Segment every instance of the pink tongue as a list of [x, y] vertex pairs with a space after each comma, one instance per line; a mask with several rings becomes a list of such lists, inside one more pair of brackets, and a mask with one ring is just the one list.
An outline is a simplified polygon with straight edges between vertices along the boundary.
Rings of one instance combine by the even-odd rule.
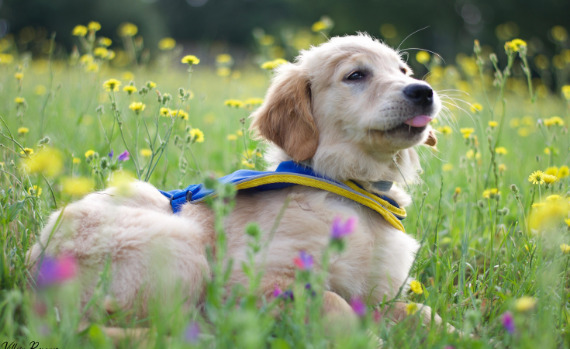
[[422, 127], [427, 125], [432, 119], [432, 117], [425, 115], [420, 115], [415, 117], [404, 122], [404, 123], [413, 127]]

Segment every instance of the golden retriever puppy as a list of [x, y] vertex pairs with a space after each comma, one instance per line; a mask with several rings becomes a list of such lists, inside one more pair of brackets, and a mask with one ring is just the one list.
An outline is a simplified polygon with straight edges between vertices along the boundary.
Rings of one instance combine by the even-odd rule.
[[[402, 189], [418, 180], [419, 162], [414, 146], [435, 141], [430, 136], [430, 122], [440, 111], [440, 98], [427, 83], [412, 78], [410, 69], [394, 50], [364, 34], [354, 36], [336, 37], [321, 45], [302, 52], [295, 62], [278, 67], [263, 104], [252, 116], [252, 129], [271, 143], [268, 160], [275, 166], [284, 161], [292, 161], [336, 182], [343, 183], [349, 181], [354, 189], [372, 197], [377, 194], [402, 207], [410, 204], [410, 196]], [[91, 194], [53, 214], [30, 253], [31, 260], [36, 261], [44, 253], [49, 255], [68, 254], [76, 257], [80, 279], [85, 291], [83, 301], [87, 301], [106, 262], [110, 261], [110, 295], [120, 308], [130, 308], [140, 301], [139, 315], [147, 314], [147, 301], [164, 296], [171, 285], [179, 285], [196, 303], [200, 301], [206, 279], [212, 275], [206, 256], [206, 248], [215, 244], [214, 216], [209, 207], [202, 203], [187, 203], [174, 215], [169, 199], [148, 183], [134, 182], [130, 195], [122, 195], [114, 188]], [[357, 217], [358, 223], [352, 233], [345, 237], [346, 249], [331, 259], [324, 298], [325, 313], [351, 315], [350, 299], [357, 297], [373, 305], [396, 296], [401, 286], [406, 284], [419, 244], [413, 237], [405, 233], [393, 218], [338, 193], [303, 185], [294, 185], [276, 190], [239, 190], [235, 207], [225, 220], [227, 239], [227, 259], [234, 259], [231, 284], [248, 282], [240, 263], [246, 259], [247, 237], [243, 229], [249, 222], [256, 222], [261, 229], [266, 247], [258, 256], [257, 266], [264, 271], [260, 290], [263, 295], [270, 295], [276, 287], [287, 289], [294, 280], [296, 267], [292, 260], [302, 252], [313, 256], [317, 269], [323, 251], [331, 239], [331, 226], [335, 218]], [[270, 234], [281, 211], [282, 215], [274, 232]], [[397, 318], [402, 314], [400, 308], [392, 315]]]

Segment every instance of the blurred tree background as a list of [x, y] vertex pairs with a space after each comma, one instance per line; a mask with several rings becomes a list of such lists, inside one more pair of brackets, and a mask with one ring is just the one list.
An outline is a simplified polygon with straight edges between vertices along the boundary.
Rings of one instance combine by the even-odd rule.
[[[165, 0], [0, 0], [0, 38], [10, 34], [18, 36], [19, 45], [36, 42], [39, 36], [47, 39], [55, 32], [57, 36], [56, 41], [68, 51], [74, 43], [70, 33], [76, 24], [85, 24], [92, 20], [100, 22], [102, 26], [101, 35], [117, 40], [116, 28], [123, 22], [131, 22], [137, 25], [147, 47], [155, 47], [160, 37], [174, 37], [178, 42], [207, 44], [218, 43], [234, 47], [252, 48], [255, 42], [253, 33], [257, 27], [280, 40], [288, 39], [288, 33], [299, 28], [307, 28], [325, 14], [335, 23], [329, 35], [350, 34], [361, 30], [383, 39], [393, 46], [397, 46], [409, 35], [419, 30], [402, 44], [402, 48], [421, 48], [437, 52], [445, 58], [453, 57], [458, 52], [470, 52], [475, 38], [488, 45], [502, 46], [504, 40], [521, 37], [529, 42], [529, 50], [550, 54], [555, 50], [556, 40], [552, 39], [551, 28], [556, 25], [569, 28], [570, 0], [500, 0], [442, 0], [438, 1], [384, 0]], [[22, 50], [34, 51], [29, 47], [18, 47]]]

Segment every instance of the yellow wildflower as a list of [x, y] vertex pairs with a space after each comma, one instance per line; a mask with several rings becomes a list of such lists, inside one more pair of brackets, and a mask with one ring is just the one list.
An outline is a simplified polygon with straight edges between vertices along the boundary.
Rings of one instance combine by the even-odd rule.
[[127, 92], [130, 95], [136, 92], [137, 92], [137, 88], [135, 86], [131, 85], [124, 86], [123, 91]]
[[181, 63], [187, 64], [191, 66], [194, 65], [196, 65], [200, 63], [200, 59], [193, 55], [186, 55], [181, 59]]
[[535, 307], [536, 303], [537, 302], [535, 298], [527, 296], [524, 296], [516, 300], [514, 305], [516, 310], [520, 312], [526, 312], [533, 309]]
[[16, 97], [14, 100], [14, 102], [18, 105], [22, 105], [26, 103], [25, 98], [21, 97]]
[[564, 178], [569, 176], [570, 174], [570, 170], [568, 166], [564, 165], [562, 167], [561, 165], [559, 169], [558, 170], [557, 177], [560, 178]]
[[506, 155], [508, 152], [506, 148], [504, 147], [496, 147], [495, 150], [496, 154], [502, 155]]
[[216, 63], [221, 64], [231, 64], [233, 61], [233, 59], [231, 55], [227, 54], [220, 54], [216, 56]]
[[121, 170], [112, 173], [110, 180], [108, 182], [109, 186], [114, 188], [116, 194], [123, 197], [127, 197], [132, 195], [134, 190], [133, 183], [135, 182], [135, 178], [132, 174], [127, 171]]
[[442, 171], [447, 172], [452, 171], [453, 169], [453, 165], [448, 163], [442, 166]]
[[20, 152], [21, 155], [28, 156], [33, 155], [34, 151], [32, 148], [24, 147]]
[[158, 43], [158, 48], [161, 50], [166, 51], [174, 49], [176, 45], [176, 40], [170, 37], [164, 37], [166, 38], [162, 38]]
[[101, 28], [101, 27], [100, 23], [95, 21], [91, 21], [90, 23], [89, 21], [87, 28], [91, 31], [95, 32], [100, 30]]
[[244, 102], [241, 101], [236, 99], [229, 99], [224, 102], [224, 105], [231, 107], [238, 108], [240, 108], [244, 106]]
[[249, 98], [245, 100], [244, 103], [247, 107], [252, 107], [260, 105], [263, 103], [263, 99], [261, 98]]
[[150, 157], [152, 154], [152, 150], [150, 149], [144, 148], [146, 149], [141, 149], [140, 151], [140, 155], [144, 157]]
[[319, 32], [327, 30], [331, 27], [331, 25], [330, 21], [322, 20], [321, 20], [312, 24], [311, 29], [314, 32]]
[[502, 173], [506, 171], [507, 170], [507, 166], [504, 164], [499, 164], [498, 167], [499, 172]]
[[558, 196], [551, 196], [549, 200], [545, 200], [536, 204], [532, 204], [532, 209], [528, 220], [530, 228], [535, 230], [544, 229], [553, 226], [558, 226], [563, 220], [567, 218], [570, 212], [570, 204], [569, 200], [557, 195]]
[[66, 177], [61, 181], [62, 189], [62, 193], [72, 196], [82, 196], [90, 192], [94, 189], [94, 183], [93, 179], [84, 177]]
[[45, 95], [46, 91], [47, 93], [47, 88], [43, 85], [36, 85], [34, 89], [34, 93], [37, 95], [42, 96], [40, 95]]
[[244, 165], [246, 167], [251, 168], [255, 168], [255, 165], [251, 159], [242, 159], [242, 165]]
[[421, 64], [427, 64], [429, 61], [431, 57], [431, 56], [428, 52], [424, 51], [420, 51], [415, 55], [416, 61], [417, 61]]
[[553, 38], [557, 41], [562, 43], [562, 42], [566, 41], [568, 37], [568, 33], [564, 27], [559, 25], [557, 25], [552, 28], [551, 29], [551, 34]]
[[236, 131], [236, 135], [240, 137], [243, 136], [243, 132], [241, 129]]
[[14, 58], [13, 55], [4, 53], [0, 53], [0, 64], [8, 64], [12, 63]]
[[37, 186], [38, 185], [33, 185], [33, 186], [28, 188], [28, 191], [27, 191], [29, 195], [35, 197], [39, 197], [42, 193], [42, 188]]
[[547, 174], [543, 174], [543, 179], [546, 184], [551, 184], [557, 181], [559, 177], [551, 175]]
[[483, 106], [481, 104], [477, 103], [472, 103], [470, 107], [472, 113], [481, 112], [483, 110]]
[[[562, 253], [567, 254], [569, 254], [570, 252], [570, 245], [566, 244], [564, 244], [564, 243], [560, 245], [560, 250], [561, 248]], [[568, 221], [570, 222], [570, 218]], [[570, 226], [570, 223], [569, 224]]]
[[35, 155], [31, 156], [23, 160], [22, 167], [26, 172], [32, 174], [39, 173], [44, 175], [48, 177], [53, 177], [57, 175], [62, 171], [63, 167], [63, 159], [61, 153], [57, 150], [53, 148], [45, 147]]
[[558, 176], [558, 168], [555, 166], [551, 166], [553, 167], [549, 167], [543, 172], [546, 174], [554, 176]]
[[93, 52], [96, 57], [105, 58], [108, 54], [109, 52], [107, 48], [103, 47], [96, 47]]
[[81, 163], [81, 159], [77, 157], [73, 157], [72, 159], [72, 163], [75, 165], [77, 165]]
[[472, 128], [461, 128], [460, 131], [463, 136], [463, 138], [469, 138], [474, 131], [474, 129]]
[[544, 120], [544, 125], [548, 127], [551, 126], [563, 126], [564, 124], [564, 122], [562, 118], [558, 116], [553, 116]]
[[380, 30], [381, 35], [385, 38], [390, 39], [394, 38], [398, 35], [396, 27], [392, 24], [388, 23], [385, 23], [381, 25]]
[[21, 81], [23, 79], [24, 75], [22, 72], [18, 72], [14, 74], [15, 79], [19, 81]]
[[561, 89], [563, 95], [566, 100], [570, 101], [570, 85], [563, 85]]
[[133, 110], [134, 112], [138, 114], [146, 108], [146, 106], [144, 103], [140, 102], [133, 102], [129, 105], [129, 109]]
[[526, 50], [527, 44], [524, 40], [520, 39], [514, 39], [511, 41], [509, 41], [505, 43], [505, 50], [507, 53], [514, 52], [521, 52], [521, 51], [525, 52]]
[[156, 87], [156, 83], [152, 81], [147, 81], [146, 86], [150, 89], [152, 89]]
[[99, 65], [97, 63], [93, 62], [91, 63], [90, 63], [85, 67], [85, 71], [90, 72], [98, 72], [99, 70]]
[[237, 135], [233, 134], [229, 134], [227, 137], [227, 140], [230, 141], [236, 141], [238, 139]]
[[406, 305], [406, 314], [408, 315], [412, 315], [416, 313], [419, 309], [418, 304], [416, 303], [410, 303]]
[[221, 77], [228, 77], [231, 73], [231, 69], [227, 67], [220, 67], [216, 69], [216, 74]]
[[118, 31], [120, 36], [125, 37], [130, 37], [135, 36], [138, 32], [138, 28], [136, 25], [126, 22], [128, 23], [124, 23], [120, 26]]
[[551, 154], [551, 150], [550, 147], [546, 147], [547, 148], [544, 148], [543, 152], [545, 153], [543, 154], [549, 155]]
[[107, 47], [111, 46], [112, 42], [113, 41], [109, 38], [105, 37], [102, 37], [98, 39], [99, 46], [100, 45], [106, 47]]
[[97, 155], [98, 155], [95, 151], [90, 149], [91, 150], [87, 150], [84, 155], [86, 159], [89, 159], [95, 157]]
[[83, 37], [86, 35], [88, 30], [87, 27], [86, 27], [82, 25], [77, 25], [73, 28], [72, 33], [73, 36]]
[[19, 129], [18, 127], [17, 133], [20, 135], [24, 135], [28, 133], [29, 131], [30, 130], [26, 127], [20, 127]]
[[159, 111], [160, 115], [164, 117], [168, 117], [172, 116], [171, 111], [170, 109], [165, 107], [161, 107]]
[[533, 184], [544, 184], [544, 172], [543, 172], [539, 170], [532, 172], [531, 174], [528, 178], [528, 181], [532, 183]]
[[410, 290], [416, 294], [422, 294], [423, 292], [423, 288], [421, 282], [417, 281], [418, 280], [414, 280], [410, 282]]
[[482, 194], [483, 198], [488, 199], [493, 198], [499, 195], [498, 188], [492, 188], [484, 190]]
[[279, 66], [283, 64], [288, 63], [285, 59], [279, 58], [274, 60], [265, 62], [261, 65], [261, 68], [265, 70], [273, 70]]
[[103, 83], [103, 87], [104, 87], [106, 91], [118, 91], [121, 84], [121, 83], [119, 80], [115, 79], [109, 79]]
[[448, 135], [452, 133], [452, 128], [450, 126], [446, 125], [439, 127], [437, 130], [443, 134], [446, 135]]
[[192, 143], [197, 142], [195, 143], [200, 143], [204, 142], [204, 134], [201, 130], [196, 128], [192, 128], [189, 132], [190, 134]]
[[494, 128], [498, 126], [498, 122], [496, 121], [489, 121], [488, 124], [489, 127]]
[[454, 195], [458, 195], [460, 194], [462, 190], [461, 187], [456, 187], [454, 191]]

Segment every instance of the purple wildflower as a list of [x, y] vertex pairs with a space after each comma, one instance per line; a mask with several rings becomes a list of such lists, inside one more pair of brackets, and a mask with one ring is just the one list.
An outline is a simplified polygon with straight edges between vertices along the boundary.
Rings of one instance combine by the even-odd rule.
[[510, 311], [506, 311], [501, 317], [501, 321], [504, 328], [512, 335], [515, 331], [515, 327], [514, 320], [512, 313]]
[[118, 161], [125, 161], [129, 160], [130, 156], [129, 152], [126, 150], [118, 156]]
[[350, 304], [354, 312], [360, 317], [364, 316], [366, 313], [366, 306], [362, 300], [358, 297], [353, 297], [351, 300]]
[[112, 159], [114, 155], [114, 151], [112, 150], [108, 153], [108, 157], [111, 159]]
[[295, 257], [294, 262], [297, 267], [302, 270], [311, 270], [314, 264], [313, 257], [309, 254], [304, 251], [300, 251], [299, 257]]
[[357, 217], [351, 217], [347, 219], [347, 220], [343, 222], [341, 216], [336, 216], [333, 221], [331, 231], [331, 237], [334, 239], [341, 239], [346, 236], [352, 233], [356, 228], [358, 221]]
[[37, 279], [37, 285], [40, 287], [45, 287], [54, 284], [58, 284], [74, 277], [77, 270], [76, 261], [74, 257], [69, 255], [64, 255], [58, 258], [54, 258], [46, 255], [40, 263]]
[[199, 341], [199, 337], [201, 333], [201, 330], [199, 325], [197, 322], [193, 321], [186, 328], [184, 334], [184, 338], [186, 342], [191, 343], [195, 343]]
[[277, 298], [278, 297], [284, 292], [276, 285], [273, 292], [273, 297]]

